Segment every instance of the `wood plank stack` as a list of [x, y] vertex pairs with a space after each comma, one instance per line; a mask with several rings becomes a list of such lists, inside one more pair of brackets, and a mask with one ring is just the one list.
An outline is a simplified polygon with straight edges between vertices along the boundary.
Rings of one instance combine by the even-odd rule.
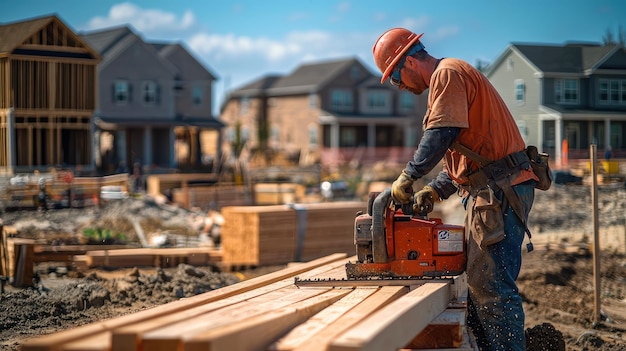
[[67, 265], [71, 265], [74, 259], [74, 256], [83, 255], [90, 251], [101, 250], [110, 250], [136, 248], [135, 246], [123, 245], [47, 245], [35, 244], [34, 251], [35, 255], [34, 260], [35, 263], [50, 262], [63, 263]]
[[150, 267], [159, 267], [163, 268], [174, 267], [182, 263], [197, 266], [204, 266], [218, 264], [221, 260], [221, 252], [213, 248], [205, 247], [198, 247], [194, 248], [148, 248], [105, 250], [94, 250], [86, 252], [85, 255], [78, 255], [74, 257], [74, 265], [79, 269], [103, 267], [111, 268]]
[[227, 185], [221, 185], [217, 186], [191, 186], [171, 189], [172, 195], [172, 201], [182, 207], [187, 208], [197, 207], [203, 209], [220, 209], [226, 206], [242, 206], [252, 204], [252, 197], [247, 188], [243, 186]]
[[358, 211], [365, 211], [367, 205], [362, 202], [335, 202], [331, 203], [283, 205], [226, 207], [221, 210], [225, 221], [221, 235], [224, 265], [269, 265], [312, 260], [333, 253], [351, 253], [355, 252], [354, 241], [354, 219]]
[[306, 189], [304, 185], [295, 183], [256, 183], [254, 186], [254, 203], [257, 205], [275, 205], [299, 202], [303, 201]]
[[449, 280], [432, 280], [413, 286], [375, 286], [335, 287], [331, 285], [314, 287], [298, 287], [293, 284], [295, 277], [314, 279], [345, 276], [344, 264], [350, 259], [340, 254], [333, 254], [310, 262], [291, 265], [285, 269], [206, 293], [131, 314], [28, 340], [22, 344], [22, 351], [69, 350], [149, 350], [153, 351], [246, 350], [333, 350], [372, 350], [381, 351], [407, 348], [423, 350], [443, 349], [450, 350], [477, 350], [465, 328], [465, 305], [467, 289], [465, 274]]

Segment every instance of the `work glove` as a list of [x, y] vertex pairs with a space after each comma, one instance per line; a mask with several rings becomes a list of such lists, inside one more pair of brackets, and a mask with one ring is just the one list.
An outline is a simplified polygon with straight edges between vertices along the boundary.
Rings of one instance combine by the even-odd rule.
[[391, 195], [394, 201], [401, 204], [407, 204], [411, 202], [413, 197], [413, 190], [412, 186], [415, 180], [407, 173], [403, 170], [397, 180], [392, 183], [391, 190]]
[[414, 213], [421, 214], [426, 214], [432, 212], [434, 208], [434, 203], [440, 200], [439, 195], [432, 187], [427, 185], [415, 194], [414, 199], [413, 209]]

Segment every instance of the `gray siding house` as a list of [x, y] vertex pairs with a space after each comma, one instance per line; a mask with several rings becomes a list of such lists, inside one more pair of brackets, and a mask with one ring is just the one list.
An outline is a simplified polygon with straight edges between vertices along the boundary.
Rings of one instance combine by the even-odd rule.
[[422, 120], [426, 110], [426, 93], [418, 96], [406, 91], [401, 91], [387, 83], [380, 85], [380, 76], [374, 75], [356, 58], [302, 64], [286, 76], [266, 76], [231, 92], [222, 106], [220, 119], [229, 125], [223, 145], [225, 150], [231, 149], [236, 135], [242, 135], [250, 149], [263, 148], [287, 155], [303, 164], [318, 163], [325, 167], [333, 167], [349, 163], [370, 164], [381, 161], [403, 163], [411, 159], [422, 132]]
[[596, 143], [598, 150], [598, 157], [602, 158], [606, 150], [611, 150], [613, 157], [626, 157], [626, 50], [620, 45], [604, 45], [585, 43], [568, 43], [563, 45], [521, 44], [513, 43], [487, 69], [485, 73], [504, 99], [515, 118], [527, 144], [535, 145], [549, 153], [557, 165], [565, 164], [570, 160], [589, 158], [589, 144]]
[[[223, 125], [211, 116], [210, 87], [215, 77], [190, 56], [181, 52], [186, 50], [178, 44], [149, 44], [127, 26], [109, 29], [82, 34], [81, 38], [98, 51], [103, 59], [98, 66], [98, 104], [95, 113], [95, 147], [97, 151], [96, 165], [103, 174], [128, 170], [133, 165], [138, 165], [148, 172], [167, 171], [171, 169], [205, 169], [211, 166], [207, 161], [217, 157], [218, 143], [212, 147], [202, 146], [204, 131], [218, 134]], [[203, 103], [197, 105], [188, 97], [195, 93], [187, 90], [187, 85], [201, 84], [205, 88], [197, 98]], [[187, 82], [185, 77], [192, 77], [193, 81]], [[211, 155], [204, 155], [203, 152], [215, 152]]]

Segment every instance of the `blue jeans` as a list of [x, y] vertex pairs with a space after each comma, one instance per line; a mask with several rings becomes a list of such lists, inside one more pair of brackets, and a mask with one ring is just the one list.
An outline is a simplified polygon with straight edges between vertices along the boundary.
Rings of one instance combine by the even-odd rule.
[[[516, 281], [520, 271], [522, 260], [522, 252], [521, 248], [525, 234], [525, 227], [508, 204], [502, 208], [505, 235], [503, 240], [481, 249], [472, 236], [468, 235], [468, 250], [467, 273], [469, 291], [468, 298], [468, 327], [472, 330], [481, 351], [492, 350], [525, 350], [524, 312]], [[534, 200], [534, 180], [513, 187], [525, 208], [527, 218]], [[498, 191], [495, 196], [502, 201], [503, 197], [502, 191]], [[472, 210], [466, 206], [466, 211]], [[463, 204], [467, 204], [466, 198]]]

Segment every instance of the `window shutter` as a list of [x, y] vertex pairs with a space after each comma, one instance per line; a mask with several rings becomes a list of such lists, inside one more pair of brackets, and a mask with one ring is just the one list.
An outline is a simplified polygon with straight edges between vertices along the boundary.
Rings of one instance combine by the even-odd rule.
[[128, 101], [129, 103], [132, 102], [133, 90], [133, 85], [129, 83], [128, 86]]

